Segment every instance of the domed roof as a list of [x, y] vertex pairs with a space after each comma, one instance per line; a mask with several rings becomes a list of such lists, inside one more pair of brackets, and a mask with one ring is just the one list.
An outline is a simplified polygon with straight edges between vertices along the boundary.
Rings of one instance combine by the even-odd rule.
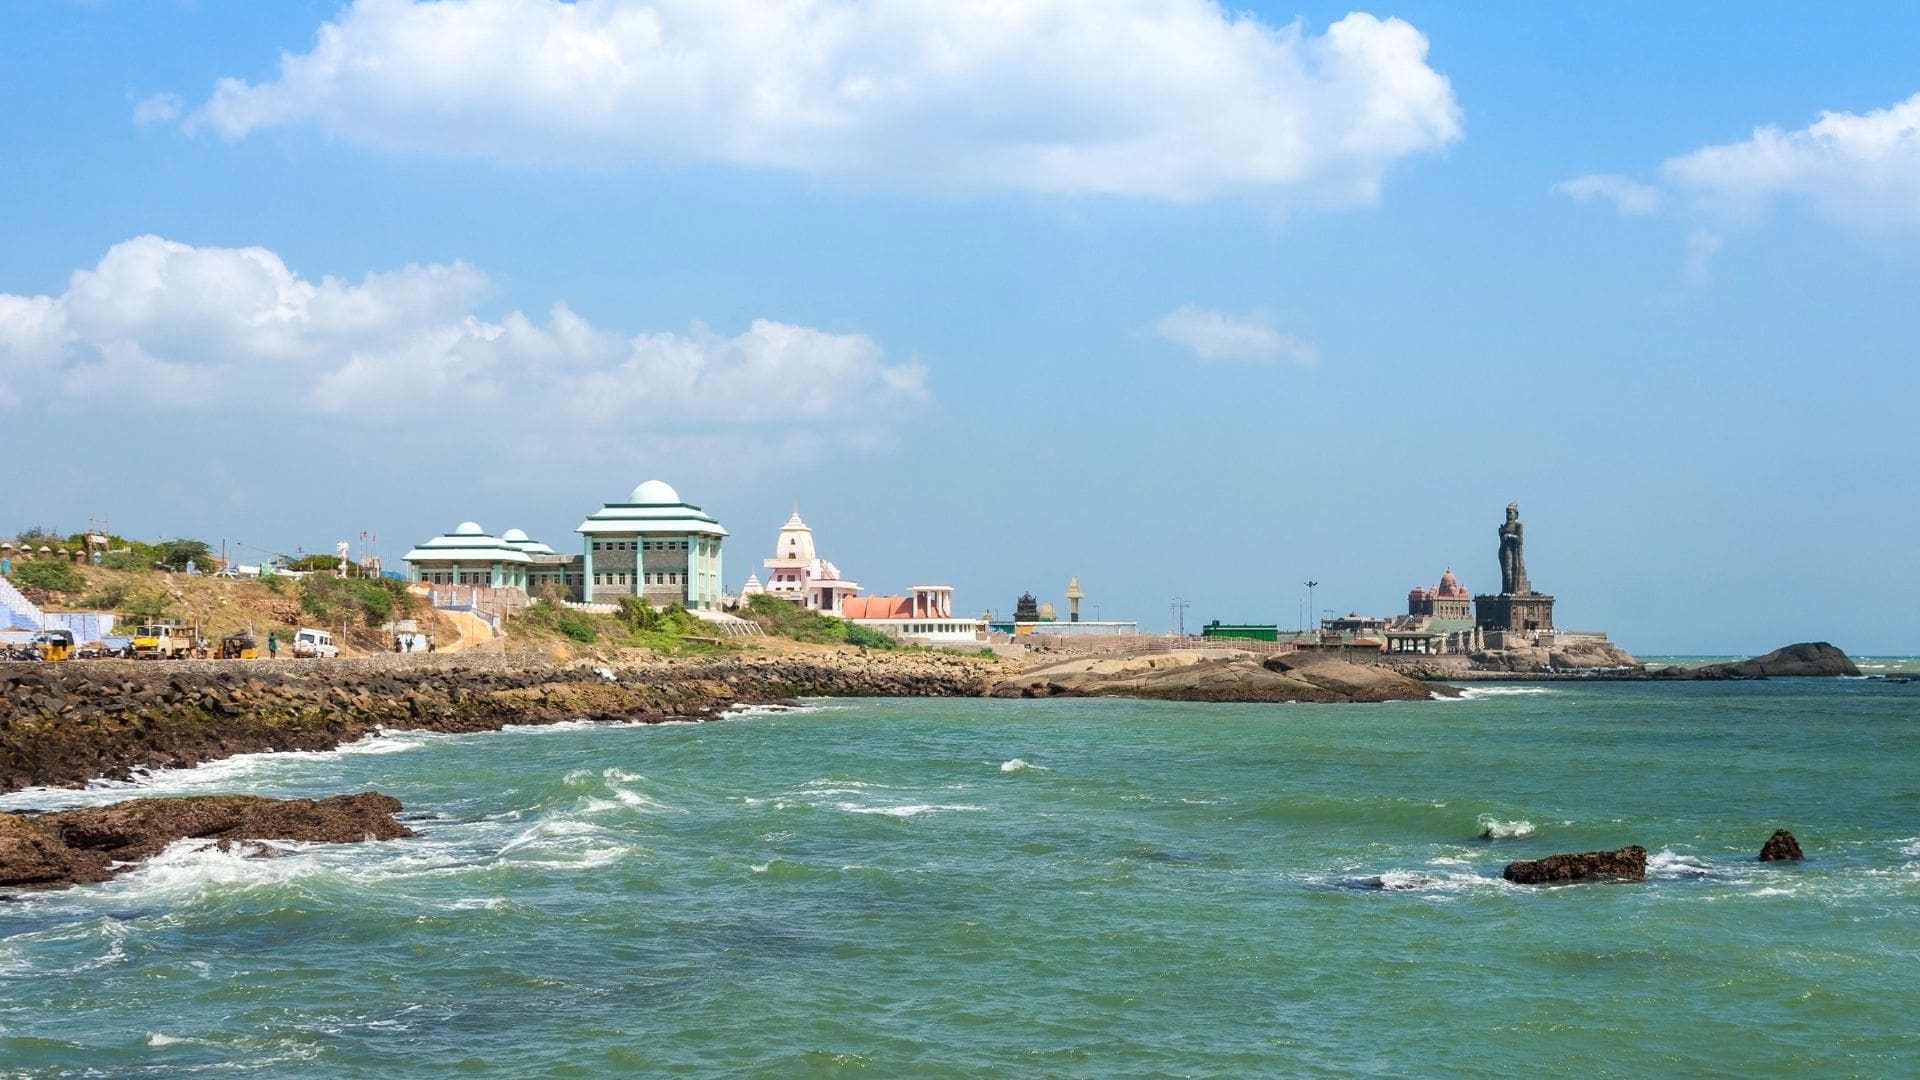
[[451, 535], [462, 536], [482, 536], [486, 535], [484, 530], [477, 522], [468, 521], [460, 524]]
[[508, 542], [517, 543], [523, 543], [530, 542], [530, 537], [523, 530], [516, 528], [511, 528], [501, 535], [501, 539]]
[[631, 493], [629, 502], [633, 504], [651, 505], [672, 504], [680, 504], [681, 500], [675, 489], [663, 481], [649, 480], [637, 486]]
[[1458, 583], [1456, 575], [1449, 569], [1444, 572], [1439, 584], [1444, 588], [1457, 587]]

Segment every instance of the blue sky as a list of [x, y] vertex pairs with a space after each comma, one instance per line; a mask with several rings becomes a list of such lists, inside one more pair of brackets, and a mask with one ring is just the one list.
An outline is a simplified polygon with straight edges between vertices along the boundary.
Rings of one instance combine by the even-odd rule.
[[57, 446], [4, 485], [0, 532], [110, 515], [116, 531], [317, 550], [370, 529], [389, 558], [468, 517], [566, 545], [583, 515], [649, 477], [666, 479], [729, 525], [728, 586], [744, 579], [797, 499], [827, 555], [874, 592], [946, 580], [963, 608], [1006, 610], [1023, 589], [1055, 601], [1076, 573], [1102, 614], [1164, 628], [1173, 596], [1191, 601], [1188, 619], [1295, 623], [1308, 577], [1321, 608], [1390, 612], [1449, 565], [1476, 591], [1497, 585], [1494, 530], [1509, 499], [1529, 523], [1529, 569], [1571, 627], [1606, 629], [1633, 651], [1752, 650], [1818, 637], [1859, 653], [1920, 650], [1914, 438], [1920, 253], [1920, 17], [1910, 5], [1611, 6], [1569, 13], [1528, 5], [1218, 6], [1199, 0], [1037, 0], [989, 14], [969, 5], [508, 0], [236, 3], [22, 0], [0, 15], [0, 418], [13, 446]]

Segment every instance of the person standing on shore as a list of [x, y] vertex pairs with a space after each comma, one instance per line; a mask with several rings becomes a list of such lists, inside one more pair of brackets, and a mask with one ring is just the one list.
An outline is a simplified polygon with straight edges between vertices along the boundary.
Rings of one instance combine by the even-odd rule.
[[276, 659], [278, 650], [277, 633], [270, 632], [267, 644], [270, 659]]

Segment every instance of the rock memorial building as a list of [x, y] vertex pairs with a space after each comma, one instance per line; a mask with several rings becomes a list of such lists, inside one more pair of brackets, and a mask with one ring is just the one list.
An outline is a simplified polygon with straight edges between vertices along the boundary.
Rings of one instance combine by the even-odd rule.
[[465, 522], [449, 533], [421, 543], [404, 556], [414, 580], [429, 585], [483, 588], [528, 596], [550, 587], [559, 588], [571, 600], [610, 604], [623, 596], [639, 596], [660, 607], [677, 601], [691, 610], [712, 611], [721, 607], [722, 547], [728, 531], [699, 507], [683, 501], [672, 486], [654, 479], [635, 487], [626, 501], [605, 504], [579, 524], [580, 554], [563, 554], [514, 528], [495, 538], [474, 521]]

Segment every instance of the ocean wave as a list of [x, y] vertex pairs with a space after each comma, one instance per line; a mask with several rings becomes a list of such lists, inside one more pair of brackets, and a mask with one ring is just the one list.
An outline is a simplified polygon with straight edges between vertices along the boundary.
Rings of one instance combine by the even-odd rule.
[[1704, 859], [1694, 856], [1677, 854], [1668, 848], [1647, 856], [1647, 877], [1658, 879], [1677, 879], [1706, 877], [1714, 874], [1714, 868]]
[[1530, 836], [1536, 831], [1536, 827], [1530, 820], [1522, 819], [1507, 821], [1500, 820], [1489, 814], [1482, 814], [1477, 820], [1480, 838], [1491, 840], [1516, 839]]
[[1920, 858], [1920, 838], [1905, 838], [1892, 842], [1903, 845], [1899, 848], [1900, 853], [1909, 858]]
[[839, 803], [836, 808], [844, 812], [855, 814], [880, 815], [904, 819], [932, 813], [947, 812], [976, 812], [985, 810], [985, 807], [961, 804], [907, 804], [891, 806], [864, 806], [852, 803]]
[[1048, 771], [1048, 767], [1032, 764], [1021, 758], [1016, 757], [1001, 764], [1000, 770], [1004, 775], [1028, 770], [1039, 771]]
[[1557, 695], [1563, 692], [1559, 690], [1536, 686], [1470, 686], [1462, 688], [1460, 698], [1467, 700], [1474, 700], [1495, 697], [1516, 696]]

